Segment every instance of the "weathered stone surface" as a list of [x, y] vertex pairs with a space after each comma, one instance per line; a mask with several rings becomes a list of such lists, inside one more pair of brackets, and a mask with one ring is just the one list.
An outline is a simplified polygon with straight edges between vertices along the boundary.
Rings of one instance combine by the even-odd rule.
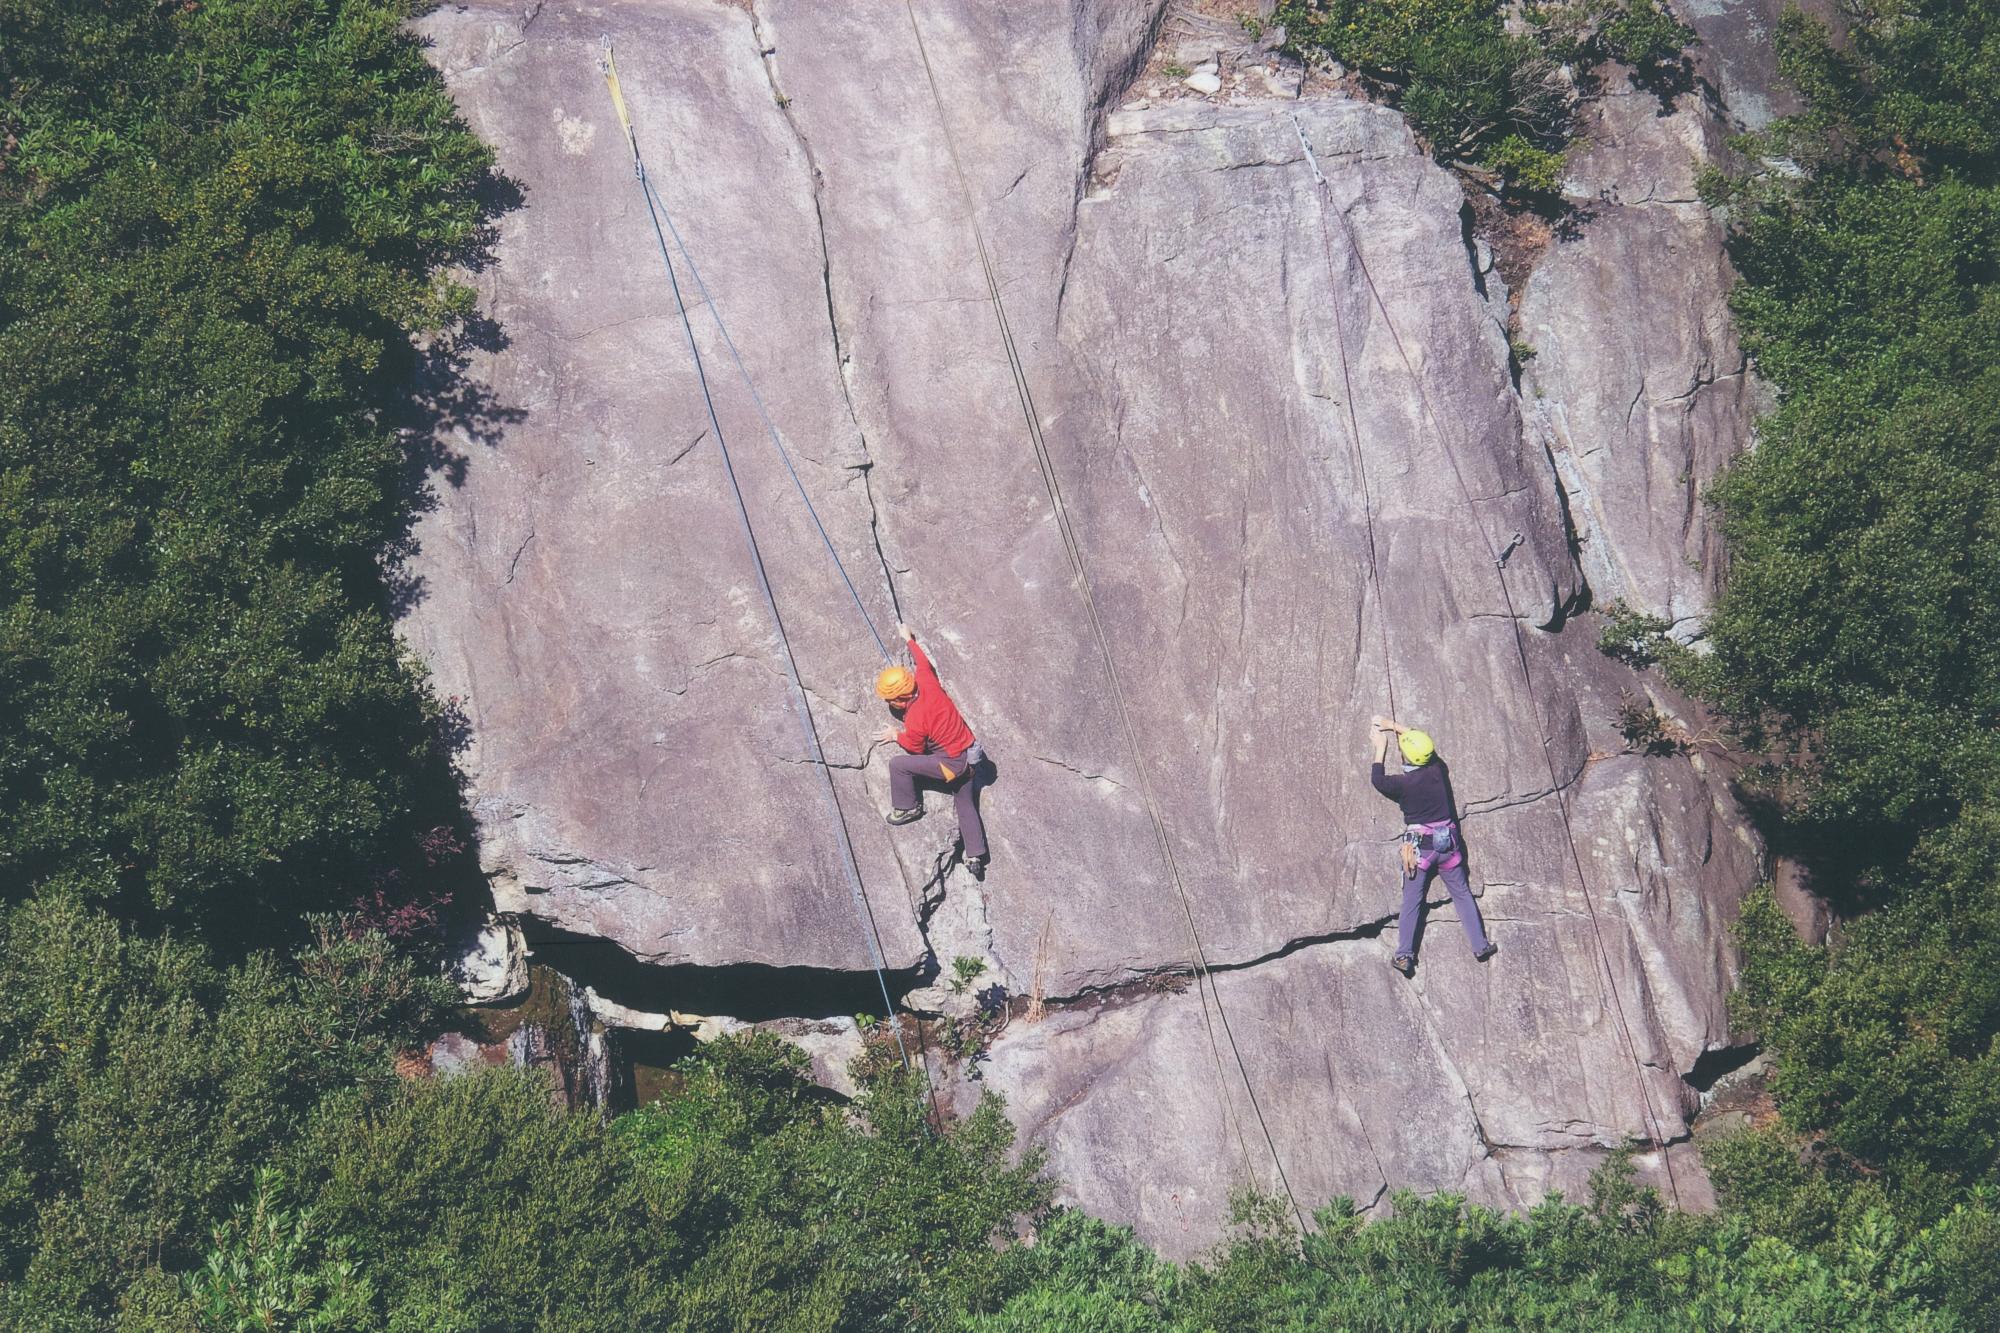
[[1605, 97], [1586, 111], [1585, 149], [1574, 157], [1564, 186], [1583, 214], [1581, 223], [1559, 237], [1533, 270], [1520, 307], [1521, 336], [1535, 351], [1522, 373], [1529, 413], [1565, 481], [1584, 568], [1599, 601], [1617, 600], [1672, 621], [1683, 639], [1696, 634], [1724, 565], [1723, 547], [1701, 497], [1724, 465], [1746, 447], [1758, 398], [1726, 304], [1735, 277], [1723, 252], [1721, 229], [1695, 195], [1696, 172], [1726, 160], [1723, 127], [1699, 94], [1685, 93], [1669, 108], [1613, 70]]
[[[938, 121], [901, 4], [672, 0], [580, 10], [548, 0], [526, 19], [498, 4], [439, 11], [422, 22], [461, 106], [527, 190], [478, 284], [508, 343], [470, 368], [514, 416], [489, 439], [455, 441], [464, 471], [423, 524], [409, 634], [473, 724], [467, 766], [499, 904], [660, 962], [857, 970], [867, 959], [722, 478], [624, 142], [593, 62], [609, 31], [649, 165], [877, 623], [912, 621], [999, 767], [985, 800], [995, 859], [983, 887], [950, 864], [947, 813], [892, 833], [867, 737], [883, 723], [868, 688], [877, 660], [712, 333], [698, 324], [728, 438], [829, 754], [891, 966], [976, 955], [1008, 990], [1059, 999], [1111, 987], [1113, 999], [1007, 1029], [989, 1071], [1080, 1201], [1183, 1253], [1218, 1234], [1227, 1190], [1270, 1171], [1258, 1130], [1237, 1150], [1246, 1071], [1302, 1203], [1404, 1183], [1512, 1203], [1576, 1181], [1605, 1146], [1646, 1133], [1642, 1086], [1667, 1137], [1685, 1134], [1679, 1072], [1726, 1037], [1727, 920], [1758, 865], [1716, 779], [1685, 760], [1624, 757], [1610, 719], [1630, 678], [1567, 615], [1593, 587], [1572, 553], [1560, 485], [1509, 377], [1506, 292], [1467, 238], [1458, 183], [1423, 157], [1394, 112], [1342, 99], [1175, 101], [1105, 116], [1144, 51], [1159, 5], [1141, 0], [918, 8], [1139, 744], [1135, 753], [1049, 507]], [[1500, 958], [1478, 970], [1440, 912], [1413, 986], [1390, 973], [1376, 928], [1395, 909], [1394, 810], [1366, 784], [1366, 719], [1393, 697], [1450, 759]], [[1148, 991], [1143, 978], [1187, 966], [1193, 921], [1243, 1058], [1217, 1080], [1196, 995]], [[1649, 508], [1612, 504], [1599, 522], [1647, 578], [1666, 557]], [[1734, 448], [1742, 433], [1721, 399], [1686, 435], [1689, 450]], [[1141, 794], [1144, 756], [1187, 898], [1165, 871]], [[1586, 271], [1564, 290], [1600, 328], [1619, 316]], [[1714, 290], [1639, 286], [1628, 299], [1720, 307]], [[1569, 795], [1585, 882], [1571, 865], [1550, 771]], [[1571, 421], [1602, 376], [1555, 348], [1574, 375]], [[1301, 129], [1323, 160], [1330, 203], [1303, 159]]]
[[521, 997], [529, 988], [529, 969], [526, 943], [520, 928], [510, 921], [490, 919], [469, 932], [449, 965], [449, 973], [466, 1003], [476, 1005], [505, 1003]]

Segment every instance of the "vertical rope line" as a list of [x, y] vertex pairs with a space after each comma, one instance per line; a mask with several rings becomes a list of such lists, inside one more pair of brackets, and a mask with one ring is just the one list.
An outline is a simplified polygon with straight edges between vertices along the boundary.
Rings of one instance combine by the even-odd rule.
[[[1644, 1116], [1654, 1145], [1658, 1149], [1675, 1204], [1680, 1205], [1676, 1174], [1622, 1001], [1587, 874], [1584, 869], [1566, 796], [1544, 721], [1525, 644], [1525, 635], [1502, 562], [1482, 523], [1477, 522], [1473, 496], [1421, 376], [1412, 361], [1345, 214], [1336, 210], [1350, 249], [1405, 368], [1417, 390], [1424, 415], [1428, 417], [1479, 535], [1502, 591], [1524, 685], [1537, 721], [1536, 731], [1565, 833], [1567, 846], [1592, 925], [1593, 935], [1621, 1041], [1633, 1066], [1640, 1091]], [[1319, 167], [1300, 126], [1300, 140], [1317, 176]]]
[[1006, 312], [998, 280], [978, 216], [978, 207], [952, 132], [941, 89], [911, 0], [904, 2], [951, 164], [964, 200], [980, 263], [1036, 458], [1077, 586], [1084, 602], [1128, 748], [1132, 753], [1139, 787], [1169, 879], [1176, 892], [1190, 946], [1190, 960], [1222, 1094], [1234, 1125], [1248, 1174], [1248, 1151], [1243, 1139], [1241, 1122], [1228, 1105], [1220, 1048], [1215, 1035], [1218, 1024], [1238, 1071], [1282, 1188], [1303, 1232], [1308, 1227], [1235, 1038], [1201, 943], [1190, 900], [1152, 782], [1085, 565]]
[[[623, 99], [607, 41], [604, 64], [608, 84], [631, 145], [636, 176], [674, 296], [680, 323], [697, 376], [706, 413], [718, 450], [757, 583], [774, 625], [802, 739], [817, 773], [830, 820], [838, 840], [852, 898], [903, 1068], [908, 1071], [912, 1064], [886, 980], [886, 962], [878, 928], [858, 866], [858, 862], [793, 653], [720, 423], [679, 280], [671, 261], [663, 228]], [[927, 1063], [923, 1070], [925, 1082], [930, 1083]]]
[[884, 662], [892, 662], [893, 658], [855, 586], [794, 466], [790, 453], [720, 313], [719, 306], [708, 289], [656, 186], [646, 177], [646, 187], [683, 263], [687, 268], [701, 300], [705, 305], [766, 430], [767, 435], [807, 511], [857, 611], [863, 620]]
[[[1337, 291], [1329, 294], [1329, 304], [1333, 310], [1338, 358], [1343, 380], [1343, 402], [1348, 424], [1348, 434], [1362, 491], [1370, 576], [1375, 598], [1390, 716], [1395, 717], [1398, 711], [1389, 636], [1387, 631], [1388, 611], [1381, 585], [1374, 508], [1363, 447], [1359, 432], [1343, 311]], [[1319, 189], [1321, 204], [1318, 222], [1323, 258], [1330, 281], [1335, 275], [1326, 213], [1333, 205], [1330, 187], [1305, 141], [1302, 123], [1293, 115], [1294, 126]]]

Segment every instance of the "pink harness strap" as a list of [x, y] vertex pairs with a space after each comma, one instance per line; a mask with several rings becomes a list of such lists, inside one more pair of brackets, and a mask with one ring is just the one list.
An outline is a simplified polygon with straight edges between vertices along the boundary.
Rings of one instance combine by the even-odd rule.
[[[1418, 872], [1427, 874], [1434, 869], [1453, 869], [1463, 862], [1462, 843], [1454, 820], [1445, 820], [1430, 823], [1406, 825], [1405, 837], [1416, 849]], [[1420, 836], [1434, 837], [1445, 832], [1450, 834], [1450, 849], [1444, 852], [1424, 849], [1419, 841]]]

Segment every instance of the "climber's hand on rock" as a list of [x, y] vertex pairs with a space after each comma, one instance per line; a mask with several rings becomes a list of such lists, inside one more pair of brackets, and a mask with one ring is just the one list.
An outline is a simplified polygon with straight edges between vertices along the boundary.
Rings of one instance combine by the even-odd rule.
[[876, 738], [877, 742], [894, 742], [899, 733], [898, 728], [888, 727], [877, 733]]
[[914, 640], [914, 633], [907, 624], [899, 621], [896, 626], [896, 631], [901, 638], [905, 641], [910, 642]]
[[1390, 719], [1377, 714], [1372, 720], [1375, 730], [1389, 732], [1400, 732], [1401, 728]]

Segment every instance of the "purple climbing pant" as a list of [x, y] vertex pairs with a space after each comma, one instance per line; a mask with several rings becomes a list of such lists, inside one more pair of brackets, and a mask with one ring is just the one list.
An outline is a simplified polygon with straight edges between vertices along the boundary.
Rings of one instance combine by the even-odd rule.
[[898, 753], [889, 759], [891, 803], [896, 809], [919, 809], [921, 802], [916, 783], [921, 778], [941, 784], [953, 795], [960, 834], [966, 857], [985, 857], [989, 852], [977, 801], [977, 779], [963, 758], [934, 754]]
[[1398, 956], [1414, 958], [1415, 938], [1426, 885], [1432, 873], [1436, 873], [1443, 881], [1458, 912], [1469, 944], [1475, 953], [1484, 950], [1488, 943], [1478, 905], [1470, 890], [1463, 856], [1451, 857], [1450, 862], [1432, 867], [1419, 866], [1415, 873], [1404, 877], [1401, 913], [1399, 919]]

